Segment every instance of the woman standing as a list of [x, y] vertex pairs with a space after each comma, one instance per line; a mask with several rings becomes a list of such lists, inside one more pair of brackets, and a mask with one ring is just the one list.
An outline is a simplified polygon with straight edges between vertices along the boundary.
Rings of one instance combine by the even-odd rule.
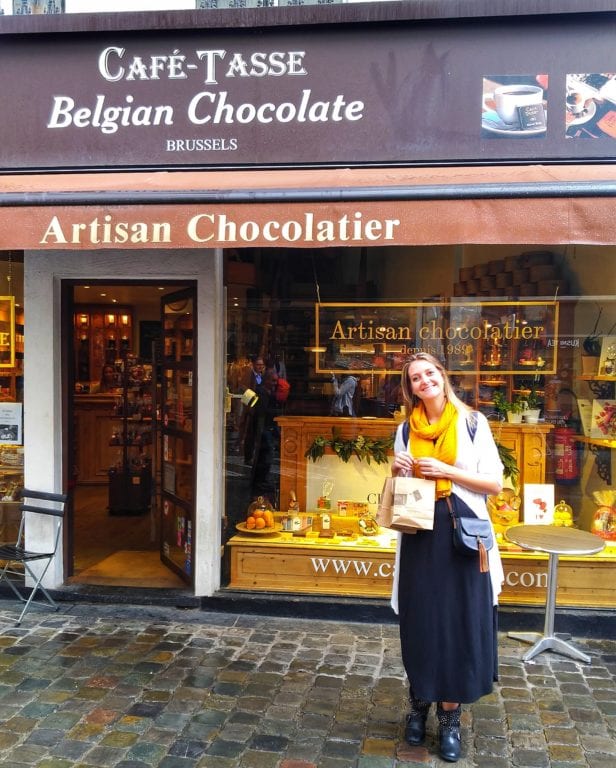
[[428, 353], [418, 353], [411, 356], [403, 368], [401, 385], [409, 419], [397, 428], [392, 475], [409, 474], [437, 481], [434, 530], [399, 535], [392, 606], [399, 615], [402, 659], [409, 683], [410, 712], [407, 717], [405, 739], [411, 745], [423, 744], [427, 717], [432, 701], [437, 703], [440, 756], [451, 763], [459, 759], [461, 750], [460, 727], [461, 703], [470, 703], [491, 692], [493, 683], [497, 678], [497, 627], [496, 604], [504, 574], [497, 547], [489, 550], [489, 573], [481, 573], [478, 559], [459, 554], [453, 547], [451, 518], [446, 497], [455, 493], [459, 514], [489, 519], [484, 495], [498, 493], [502, 488], [503, 467], [488, 422], [482, 414], [470, 411], [455, 395], [442, 364]]

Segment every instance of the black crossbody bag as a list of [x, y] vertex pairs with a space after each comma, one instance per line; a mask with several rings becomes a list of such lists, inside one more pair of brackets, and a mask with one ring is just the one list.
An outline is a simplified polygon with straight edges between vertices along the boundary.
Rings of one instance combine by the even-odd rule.
[[479, 557], [480, 572], [484, 573], [489, 570], [488, 558], [487, 554], [494, 544], [494, 539], [490, 520], [457, 515], [457, 506], [465, 503], [454, 494], [445, 497], [453, 524], [453, 546], [461, 554], [472, 557]]

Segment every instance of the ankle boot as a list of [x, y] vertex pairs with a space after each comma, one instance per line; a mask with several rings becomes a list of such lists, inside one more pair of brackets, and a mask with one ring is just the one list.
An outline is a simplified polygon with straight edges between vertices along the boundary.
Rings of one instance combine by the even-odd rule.
[[440, 704], [437, 707], [437, 717], [439, 724], [439, 742], [440, 756], [445, 760], [449, 762], [455, 762], [459, 759], [461, 751], [460, 719], [461, 711], [461, 704], [452, 710], [444, 710]]
[[425, 729], [428, 712], [430, 707], [430, 703], [416, 698], [411, 694], [410, 699], [411, 708], [410, 712], [407, 716], [405, 730], [405, 739], [408, 744], [414, 746], [421, 745], [425, 738]]

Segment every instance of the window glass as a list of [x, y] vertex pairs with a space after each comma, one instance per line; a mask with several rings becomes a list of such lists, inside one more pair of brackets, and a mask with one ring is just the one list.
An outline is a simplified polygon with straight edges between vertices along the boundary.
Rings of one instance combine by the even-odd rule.
[[[364, 543], [378, 551], [391, 549], [391, 536], [376, 536], [372, 527], [382, 480], [389, 467], [380, 460], [403, 414], [399, 372], [409, 352], [425, 348], [443, 359], [459, 397], [487, 416], [506, 463], [505, 493], [488, 502], [502, 552], [513, 551], [504, 535], [509, 524], [531, 520], [538, 514], [525, 494], [545, 485], [551, 492], [548, 515], [553, 522], [592, 531], [609, 542], [616, 538], [616, 496], [611, 486], [616, 446], [616, 301], [613, 278], [616, 252], [612, 247], [546, 245], [539, 248], [522, 244], [507, 246], [450, 246], [303, 250], [239, 250], [226, 253], [227, 297], [226, 527], [225, 540], [233, 538], [248, 516], [249, 506], [261, 498], [275, 514], [274, 541], [303, 539], [302, 546], [327, 537], [322, 525], [333, 526], [340, 547]], [[352, 443], [361, 434], [364, 444]]]

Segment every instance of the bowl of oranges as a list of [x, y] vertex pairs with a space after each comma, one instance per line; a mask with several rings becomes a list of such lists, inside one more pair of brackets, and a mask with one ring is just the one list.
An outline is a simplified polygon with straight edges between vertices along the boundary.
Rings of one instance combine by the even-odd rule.
[[277, 534], [282, 528], [281, 523], [276, 523], [273, 511], [265, 505], [251, 505], [248, 511], [245, 521], [236, 524], [236, 529], [242, 533], [262, 535], [268, 535]]

